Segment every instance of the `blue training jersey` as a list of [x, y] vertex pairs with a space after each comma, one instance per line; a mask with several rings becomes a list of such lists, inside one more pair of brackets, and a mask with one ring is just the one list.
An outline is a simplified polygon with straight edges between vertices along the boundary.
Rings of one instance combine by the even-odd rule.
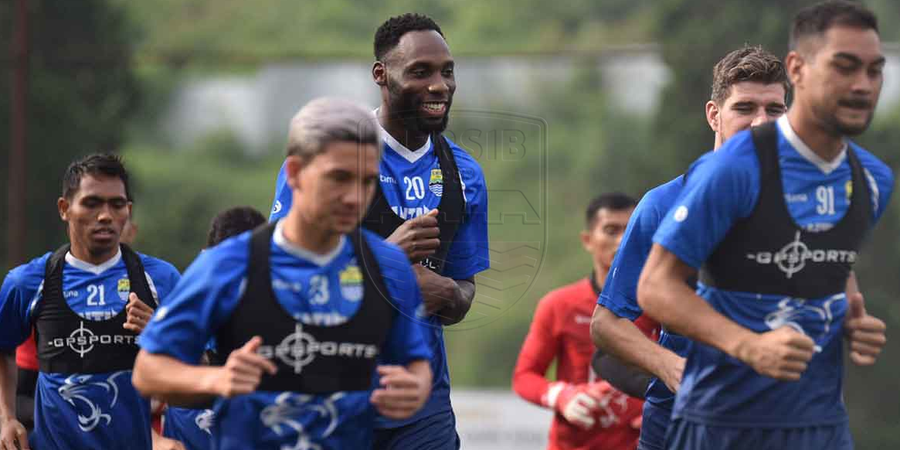
[[[697, 343], [690, 346], [684, 376], [676, 399], [673, 417], [711, 426], [785, 428], [845, 424], [847, 417], [842, 398], [843, 367], [842, 326], [847, 307], [845, 292], [837, 292], [825, 298], [804, 299], [717, 289], [700, 284], [697, 293], [719, 312], [751, 330], [761, 333], [787, 324], [809, 336], [816, 342], [816, 351], [801, 379], [795, 382], [784, 382], [759, 375], [748, 366], [714, 348]], [[653, 239], [693, 268], [699, 268], [720, 243], [734, 224], [752, 213], [759, 194], [759, 164], [751, 133], [747, 130], [734, 136], [715, 154], [694, 169], [676, 203], [664, 219]], [[843, 217], [849, 206], [851, 170], [845, 153], [831, 162], [822, 161], [792, 131], [786, 117], [778, 119], [778, 152], [786, 204], [795, 223], [811, 231], [827, 230]], [[862, 165], [873, 203], [873, 224], [880, 216], [890, 199], [894, 180], [890, 169], [869, 152], [850, 142]]]
[[[439, 206], [443, 191], [440, 174], [440, 167], [430, 139], [420, 148], [414, 151], [407, 149], [382, 129], [381, 133], [384, 141], [383, 153], [380, 165], [380, 184], [387, 202], [398, 216], [404, 219], [411, 219], [425, 214]], [[467, 279], [489, 268], [487, 213], [487, 190], [482, 170], [476, 161], [463, 149], [448, 139], [449, 144], [458, 167], [463, 188], [466, 215], [465, 220], [459, 227], [450, 247], [442, 275], [454, 279]], [[436, 317], [423, 317], [425, 338], [434, 355], [431, 364], [434, 381], [431, 397], [423, 409], [413, 417], [404, 421], [396, 421], [379, 418], [378, 428], [393, 428], [405, 425], [435, 414], [450, 411], [450, 381], [442, 325]], [[277, 178], [275, 197], [269, 220], [274, 221], [286, 215], [292, 202], [292, 192], [285, 179], [285, 170], [283, 165]]]
[[[214, 423], [210, 429], [214, 448], [223, 449], [298, 447], [316, 444], [322, 448], [364, 448], [372, 439], [374, 410], [369, 401], [371, 390], [333, 393], [329, 395], [307, 395], [291, 392], [259, 392], [216, 401]], [[197, 364], [209, 340], [229, 319], [243, 295], [248, 267], [250, 231], [228, 240], [202, 253], [191, 265], [167, 302], [158, 311], [142, 335], [142, 347], [148, 352], [168, 355], [189, 364]], [[299, 322], [321, 326], [335, 326], [344, 323], [356, 313], [364, 294], [361, 280], [355, 275], [360, 271], [350, 239], [343, 237], [337, 248], [328, 255], [317, 255], [285, 241], [279, 223], [273, 236], [270, 260], [273, 290], [279, 304]], [[385, 284], [396, 311], [391, 329], [381, 355], [381, 363], [405, 365], [414, 360], [428, 359], [432, 356], [414, 314], [421, 304], [421, 295], [407, 258], [397, 247], [382, 241], [366, 230], [364, 236], [380, 267]]]
[[[29, 439], [33, 448], [48, 449], [126, 448], [151, 450], [149, 402], [140, 396], [131, 383], [131, 370], [97, 374], [73, 374], [39, 373], [35, 395], [35, 428]], [[75, 259], [70, 253], [66, 255], [62, 278], [62, 290], [68, 306], [84, 320], [104, 320], [112, 318], [124, 309], [131, 291], [126, 267], [120, 251], [115, 257], [99, 266]], [[46, 263], [51, 254], [47, 253], [9, 272], [3, 283], [0, 297], [0, 350], [11, 352], [29, 337], [33, 327], [32, 313], [40, 302]], [[149, 256], [140, 255], [148, 283], [157, 303], [166, 297], [179, 279], [179, 273], [171, 264]], [[102, 346], [81, 347], [77, 351], [102, 351]]]

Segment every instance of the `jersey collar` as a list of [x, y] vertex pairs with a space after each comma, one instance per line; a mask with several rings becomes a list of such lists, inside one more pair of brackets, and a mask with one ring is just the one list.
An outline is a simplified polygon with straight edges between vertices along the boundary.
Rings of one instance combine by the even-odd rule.
[[844, 141], [844, 145], [837, 157], [830, 161], [826, 161], [810, 149], [810, 147], [802, 141], [790, 125], [787, 115], [785, 114], [780, 117], [777, 121], [777, 125], [786, 139], [795, 150], [805, 159], [820, 169], [824, 174], [828, 175], [840, 166], [844, 162], [848, 145]]
[[117, 264], [122, 258], [121, 248], [118, 248], [117, 253], [112, 258], [98, 265], [95, 265], [85, 261], [76, 258], [69, 252], [66, 253], [65, 258], [66, 263], [75, 268], [98, 275]]
[[[416, 150], [411, 150], [400, 143], [381, 126], [380, 122], [376, 121], [378, 124], [382, 139], [387, 146], [389, 148], [409, 162], [414, 163], [423, 157], [431, 146], [430, 134], [423, 146]], [[379, 109], [375, 109], [374, 113], [377, 117]]]
[[345, 244], [346, 238], [344, 235], [340, 236], [338, 245], [332, 250], [325, 254], [318, 254], [289, 242], [284, 236], [283, 231], [283, 222], [279, 220], [274, 231], [273, 240], [277, 246], [287, 253], [298, 258], [309, 261], [318, 266], [323, 267], [329, 264], [339, 255]]

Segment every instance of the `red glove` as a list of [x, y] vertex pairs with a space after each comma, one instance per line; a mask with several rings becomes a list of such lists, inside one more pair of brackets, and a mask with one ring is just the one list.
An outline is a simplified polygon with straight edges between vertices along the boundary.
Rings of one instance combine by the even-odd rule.
[[563, 382], [557, 382], [550, 385], [547, 392], [542, 399], [546, 406], [553, 409], [565, 418], [569, 422], [583, 429], [589, 429], [594, 426], [595, 422], [594, 416], [599, 406], [596, 398], [588, 392], [589, 384], [575, 385]]

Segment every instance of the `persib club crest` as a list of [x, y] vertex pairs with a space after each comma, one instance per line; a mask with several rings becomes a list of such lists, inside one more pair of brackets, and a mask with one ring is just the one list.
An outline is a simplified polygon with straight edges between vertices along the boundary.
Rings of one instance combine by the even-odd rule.
[[342, 296], [347, 300], [355, 302], [361, 300], [363, 296], [363, 276], [359, 266], [356, 263], [355, 258], [339, 274], [340, 288]]
[[117, 285], [117, 292], [119, 297], [121, 301], [127, 302], [131, 288], [130, 287], [130, 280], [126, 277], [127, 278], [122, 278], [118, 280]]
[[433, 194], [438, 197], [442, 197], [443, 189], [443, 175], [441, 169], [437, 168], [432, 169], [429, 182], [429, 188]]

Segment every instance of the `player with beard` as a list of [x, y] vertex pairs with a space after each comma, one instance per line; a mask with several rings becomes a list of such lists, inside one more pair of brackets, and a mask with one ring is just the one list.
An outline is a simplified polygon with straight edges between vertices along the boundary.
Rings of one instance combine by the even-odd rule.
[[151, 448], [150, 407], [148, 401], [140, 396], [130, 382], [130, 374], [138, 348], [138, 337], [152, 314], [151, 306], [165, 298], [179, 278], [177, 270], [169, 263], [134, 252], [119, 240], [131, 210], [128, 174], [118, 157], [111, 155], [91, 155], [71, 164], [64, 175], [62, 196], [58, 200], [59, 215], [66, 224], [70, 244], [14, 269], [5, 278], [0, 295], [0, 349], [0, 441], [3, 449], [30, 448], [22, 424], [15, 420], [16, 410], [11, 401], [16, 384], [16, 374], [11, 351], [35, 330], [38, 370], [34, 408], [34, 431], [30, 437], [30, 446], [44, 450], [79, 448]]
[[[434, 379], [431, 397], [425, 406], [412, 418], [400, 421], [383, 418], [379, 420], [374, 447], [389, 449], [454, 449], [460, 446], [449, 394], [450, 382], [442, 327], [460, 322], [468, 311], [475, 293], [474, 275], [489, 268], [487, 224], [487, 191], [481, 168], [467, 152], [441, 134], [446, 127], [456, 86], [454, 61], [439, 26], [430, 18], [416, 14], [406, 14], [388, 19], [376, 32], [374, 45], [375, 61], [372, 71], [374, 80], [381, 90], [381, 104], [377, 112], [384, 143], [379, 169], [379, 184], [363, 225], [401, 247], [412, 262], [424, 300], [424, 310], [420, 314], [433, 355], [431, 363]], [[277, 181], [275, 198], [270, 220], [282, 218], [290, 204], [283, 167]]]
[[[845, 294], [861, 243], [886, 208], [894, 183], [892, 171], [876, 157], [846, 138], [862, 133], [870, 123], [883, 81], [884, 60], [875, 15], [857, 3], [833, 0], [802, 9], [793, 20], [789, 53], [784, 63], [795, 94], [790, 110], [776, 121], [732, 136], [719, 151], [700, 161], [689, 174], [686, 184], [654, 235], [652, 248], [638, 284], [638, 304], [668, 329], [692, 339], [666, 439], [666, 449], [853, 449], [843, 398], [843, 334], [849, 336], [851, 361], [865, 366], [874, 363], [885, 342], [884, 323], [866, 313], [861, 293]], [[686, 281], [700, 274], [696, 293]]]
[[[591, 331], [595, 344], [608, 353], [599, 371], [602, 376], [624, 391], [639, 394], [645, 398], [639, 449], [644, 450], [660, 450], [663, 446], [676, 390], [681, 378], [688, 341], [669, 330], [662, 330], [657, 342], [646, 337], [633, 321], [647, 319], [637, 302], [636, 293], [639, 276], [651, 248], [653, 234], [683, 188], [684, 176], [679, 177], [651, 190], [642, 198], [630, 220], [593, 314]], [[777, 119], [784, 113], [788, 85], [784, 65], [777, 57], [759, 47], [745, 47], [729, 53], [714, 66], [710, 100], [706, 104], [706, 114], [709, 126], [715, 134], [714, 151], [737, 132]], [[636, 367], [654, 375], [650, 380], [625, 367]], [[610, 361], [612, 355], [627, 363], [617, 365]]]

